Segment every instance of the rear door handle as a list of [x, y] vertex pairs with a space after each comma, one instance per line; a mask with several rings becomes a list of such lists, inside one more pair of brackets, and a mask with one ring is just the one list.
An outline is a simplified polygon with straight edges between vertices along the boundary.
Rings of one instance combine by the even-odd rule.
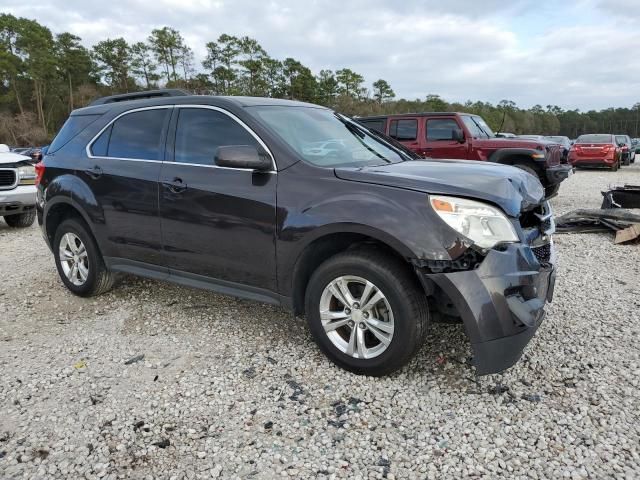
[[187, 185], [183, 182], [181, 178], [177, 177], [176, 177], [170, 182], [163, 182], [163, 184], [167, 189], [173, 193], [179, 193], [183, 192], [187, 189]]
[[97, 165], [89, 169], [86, 169], [85, 172], [88, 176], [94, 179], [96, 179], [102, 176], [103, 172], [102, 168]]

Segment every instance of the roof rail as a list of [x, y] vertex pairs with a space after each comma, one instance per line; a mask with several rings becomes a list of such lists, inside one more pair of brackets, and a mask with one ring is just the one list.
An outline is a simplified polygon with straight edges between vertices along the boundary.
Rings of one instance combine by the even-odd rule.
[[156, 90], [152, 90], [121, 94], [102, 97], [92, 101], [88, 106], [101, 105], [111, 103], [126, 101], [148, 99], [153, 98], [164, 97], [185, 96], [192, 95], [188, 92], [180, 89], [160, 89]]

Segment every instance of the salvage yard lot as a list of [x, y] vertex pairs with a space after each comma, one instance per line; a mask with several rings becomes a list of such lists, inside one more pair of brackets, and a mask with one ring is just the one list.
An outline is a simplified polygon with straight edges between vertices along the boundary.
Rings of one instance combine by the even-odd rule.
[[[317, 349], [303, 323], [279, 308], [129, 277], [106, 295], [88, 300], [75, 297], [60, 284], [51, 256], [36, 226], [22, 231], [10, 230], [2, 221], [0, 233], [0, 478], [212, 478], [334, 477], [343, 478], [458, 478], [462, 475], [519, 478], [636, 478], [640, 477], [640, 245], [614, 245], [609, 234], [557, 235], [559, 270], [555, 298], [546, 319], [518, 364], [502, 375], [477, 378], [465, 362], [471, 351], [461, 325], [432, 325], [423, 351], [401, 373], [383, 378], [358, 377], [332, 365]], [[565, 182], [553, 203], [557, 213], [601, 206], [600, 190], [612, 184], [640, 183], [640, 163], [614, 172], [581, 170]]]

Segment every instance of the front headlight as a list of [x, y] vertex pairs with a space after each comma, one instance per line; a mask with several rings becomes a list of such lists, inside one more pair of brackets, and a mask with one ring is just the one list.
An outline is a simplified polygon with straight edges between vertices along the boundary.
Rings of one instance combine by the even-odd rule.
[[19, 185], [35, 185], [35, 181], [36, 177], [35, 170], [34, 166], [29, 165], [25, 166], [18, 167]]
[[500, 209], [485, 203], [461, 198], [445, 196], [430, 196], [431, 205], [440, 218], [452, 228], [472, 241], [481, 248], [486, 249], [490, 248], [501, 242], [517, 242], [519, 239], [513, 225]]

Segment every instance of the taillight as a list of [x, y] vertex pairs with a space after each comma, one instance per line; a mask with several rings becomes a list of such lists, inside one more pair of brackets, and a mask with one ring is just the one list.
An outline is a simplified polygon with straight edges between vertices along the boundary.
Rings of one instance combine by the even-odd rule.
[[45, 166], [42, 160], [35, 165], [35, 171], [36, 175], [35, 182], [34, 182], [36, 186], [40, 184], [41, 181], [45, 171]]

